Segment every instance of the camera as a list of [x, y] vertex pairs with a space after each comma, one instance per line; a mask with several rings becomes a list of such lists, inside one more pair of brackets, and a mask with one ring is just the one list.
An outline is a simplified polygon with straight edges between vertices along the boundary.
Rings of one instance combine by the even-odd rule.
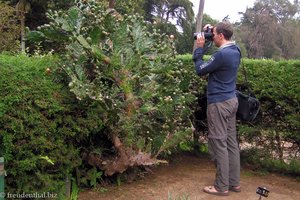
[[[203, 32], [201, 32], [204, 33], [205, 40], [209, 41], [213, 41], [214, 34], [213, 33], [213, 27], [207, 27], [205, 31]], [[197, 39], [197, 35], [202, 33], [200, 32], [197, 32], [193, 34], [194, 38], [195, 41]]]

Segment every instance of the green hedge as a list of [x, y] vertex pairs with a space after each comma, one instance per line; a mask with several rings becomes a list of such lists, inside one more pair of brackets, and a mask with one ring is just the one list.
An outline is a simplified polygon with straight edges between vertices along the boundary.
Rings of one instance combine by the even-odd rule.
[[[283, 132], [286, 137], [285, 139], [291, 139], [299, 145], [300, 145], [300, 71], [300, 60], [289, 60], [275, 61], [271, 60], [243, 59], [241, 64], [245, 67], [240, 66], [238, 75], [237, 88], [245, 93], [250, 92], [260, 100], [261, 104], [261, 110], [255, 122], [245, 125], [248, 127], [255, 129], [271, 129], [279, 132]], [[191, 74], [192, 84], [197, 85], [194, 93], [198, 93], [199, 96], [204, 95], [203, 84], [206, 85], [205, 81], [194, 74]], [[190, 55], [185, 55], [179, 57], [187, 68], [189, 70], [194, 68]], [[245, 70], [248, 82], [247, 84], [245, 81]], [[204, 58], [206, 59], [210, 56], [206, 56]], [[201, 87], [199, 87], [199, 82], [201, 83]]]
[[[65, 85], [70, 81], [57, 72], [60, 68], [58, 59], [54, 56], [37, 57], [0, 55], [0, 88], [1, 92], [0, 105], [0, 153], [6, 159], [5, 167], [8, 175], [6, 179], [6, 190], [12, 192], [47, 192], [64, 193], [64, 180], [69, 175], [75, 176], [74, 171], [84, 184], [94, 185], [97, 178], [102, 177], [100, 173], [82, 160], [82, 153], [86, 149], [104, 151], [112, 146], [103, 135], [104, 124], [101, 120], [101, 108], [97, 103], [86, 100], [78, 101]], [[255, 95], [259, 98], [262, 104], [262, 109], [256, 122], [249, 124], [239, 124], [239, 133], [243, 141], [254, 142], [270, 151], [277, 149], [278, 138], [282, 141], [287, 140], [295, 145], [294, 147], [299, 149], [300, 144], [299, 123], [299, 98], [300, 77], [299, 70], [300, 64], [299, 60], [277, 62], [269, 60], [246, 60], [242, 61], [246, 68], [250, 87]], [[192, 93], [200, 99], [205, 96], [205, 89], [206, 81], [195, 75], [191, 55], [184, 55], [177, 58], [184, 64], [181, 73], [185, 73], [185, 79]], [[239, 70], [238, 87], [245, 89], [242, 73], [242, 68]], [[205, 104], [197, 104], [191, 107], [205, 113]], [[293, 160], [293, 169], [297, 166]]]
[[[300, 172], [299, 151], [300, 153], [300, 60], [284, 60], [280, 61], [266, 60], [255, 60], [245, 59], [243, 62], [247, 72], [249, 82], [249, 86], [256, 97], [258, 97], [261, 103], [261, 111], [255, 122], [250, 124], [239, 124], [239, 132], [242, 142], [246, 142], [251, 143], [254, 148], [257, 148], [257, 151], [250, 148], [244, 150], [244, 155], [255, 152], [259, 152], [259, 155], [253, 155], [253, 161], [247, 156], [245, 162], [260, 166], [258, 167], [265, 170], [291, 174], [299, 176]], [[241, 67], [239, 81], [240, 85], [245, 86]]]
[[[249, 83], [251, 88], [257, 97], [262, 101], [264, 114], [265, 120], [269, 120], [268, 124], [272, 127], [276, 122], [276, 127], [285, 130], [290, 130], [299, 131], [300, 125], [300, 114], [299, 116], [300, 108], [300, 61], [298, 60], [281, 61], [277, 62], [272, 60], [245, 60], [244, 63], [249, 79]], [[242, 82], [242, 77], [239, 78], [240, 82]]]
[[0, 147], [1, 156], [5, 157], [5, 167], [8, 175], [5, 179], [6, 183], [6, 187], [9, 192], [54, 192], [60, 194], [64, 194], [65, 190], [64, 183], [65, 178], [74, 171], [74, 168], [82, 164], [80, 153], [80, 148], [76, 146], [84, 141], [88, 144], [88, 137], [102, 130], [102, 124], [98, 117], [99, 110], [95, 104], [89, 107], [90, 103], [79, 101], [69, 91], [55, 74], [55, 70], [59, 68], [57, 60], [54, 56], [38, 57], [14, 56], [0, 55], [0, 90], [1, 94], [0, 103]]
[[[262, 105], [261, 112], [257, 119], [256, 123], [248, 126], [248, 133], [243, 133], [254, 142], [254, 140], [263, 143], [267, 140], [274, 140], [273, 150], [280, 147], [280, 141], [286, 141], [294, 143], [295, 150], [299, 150], [300, 142], [300, 61], [296, 60], [280, 61], [278, 62], [270, 60], [246, 60], [242, 63], [245, 65], [249, 81], [250, 87], [254, 94], [259, 98]], [[239, 83], [244, 84], [242, 73], [240, 73], [239, 79]], [[240, 128], [244, 130], [245, 126]], [[249, 132], [249, 128], [253, 130]]]
[[[243, 155], [249, 155], [247, 151], [254, 152], [264, 152], [263, 155], [254, 156], [252, 161], [246, 159], [246, 163], [256, 164], [260, 163], [260, 167], [273, 171], [299, 175], [299, 170], [291, 170], [296, 168], [297, 165], [300, 170], [299, 154], [300, 150], [300, 60], [289, 60], [275, 61], [271, 60], [243, 59], [241, 64], [245, 67], [240, 66], [238, 75], [237, 88], [245, 93], [250, 92], [260, 100], [261, 105], [261, 109], [258, 116], [255, 121], [250, 123], [238, 122], [238, 133], [241, 144], [246, 143], [250, 143], [253, 147], [248, 149], [243, 148]], [[202, 100], [205, 93], [203, 85], [203, 80], [191, 73], [192, 84], [197, 85], [201, 83], [202, 87], [198, 87], [198, 93], [199, 103], [195, 118], [196, 124], [200, 125], [200, 134], [207, 133], [207, 128], [206, 121], [202, 119], [206, 111], [206, 105]], [[190, 54], [179, 57], [188, 69], [194, 69]], [[248, 82], [245, 82], [245, 70]], [[210, 57], [205, 55], [204, 60]], [[277, 163], [282, 163], [279, 168]], [[253, 151], [256, 147], [259, 151]]]

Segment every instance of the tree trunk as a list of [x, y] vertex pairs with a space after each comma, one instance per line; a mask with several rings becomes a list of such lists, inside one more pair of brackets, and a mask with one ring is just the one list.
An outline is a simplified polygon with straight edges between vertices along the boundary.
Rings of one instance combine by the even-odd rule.
[[[130, 147], [125, 147], [121, 139], [116, 133], [111, 133], [110, 137], [115, 148], [118, 154], [112, 159], [102, 160], [100, 157], [97, 162], [88, 162], [94, 165], [99, 167], [105, 171], [105, 175], [110, 176], [116, 173], [122, 173], [128, 169], [129, 167], [138, 166], [152, 165], [158, 162], [157, 161], [156, 158], [152, 158], [150, 153], [137, 152]], [[121, 89], [123, 87], [124, 99], [126, 106], [124, 110], [126, 117], [130, 118], [135, 113], [136, 109], [140, 106], [138, 101], [135, 97], [130, 87], [129, 80], [130, 79], [128, 70], [122, 69], [119, 73], [115, 75], [116, 79], [116, 83], [118, 84]], [[89, 160], [96, 160], [91, 154]]]
[[25, 23], [26, 13], [27, 13], [31, 10], [31, 6], [29, 2], [26, 0], [19, 0], [17, 4], [16, 5], [16, 12], [19, 17], [20, 15], [21, 27], [21, 52], [24, 53], [25, 53]]
[[[202, 27], [203, 13], [205, 0], [199, 0], [199, 8], [196, 20], [196, 32], [201, 32]], [[194, 43], [193, 51], [193, 53], [196, 48], [196, 40]]]
[[21, 16], [21, 52], [24, 53], [25, 53], [25, 13], [22, 13]]
[[109, 8], [114, 8], [115, 6], [115, 0], [109, 0]]

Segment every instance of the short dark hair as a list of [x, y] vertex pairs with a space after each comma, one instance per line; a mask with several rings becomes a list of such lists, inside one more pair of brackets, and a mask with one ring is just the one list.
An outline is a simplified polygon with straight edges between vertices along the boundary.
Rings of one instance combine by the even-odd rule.
[[215, 26], [216, 30], [217, 33], [221, 33], [223, 34], [225, 39], [228, 40], [230, 40], [233, 34], [233, 28], [230, 22], [226, 21], [222, 21], [224, 22], [220, 22]]

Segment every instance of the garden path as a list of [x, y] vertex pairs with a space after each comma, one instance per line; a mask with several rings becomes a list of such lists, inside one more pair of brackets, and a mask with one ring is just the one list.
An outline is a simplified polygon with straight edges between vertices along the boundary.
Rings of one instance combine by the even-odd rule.
[[105, 193], [102, 189], [94, 190], [89, 190], [80, 192], [78, 200], [200, 200], [204, 199], [215, 200], [219, 199], [234, 200], [258, 200], [260, 196], [256, 194], [256, 188], [259, 186], [263, 186], [270, 190], [269, 198], [262, 197], [262, 199], [271, 200], [300, 200], [300, 181], [290, 177], [285, 177], [273, 174], [261, 174], [255, 173], [247, 169], [242, 169], [241, 178], [242, 192], [238, 193], [230, 192], [229, 196], [223, 197], [210, 195], [202, 192], [202, 188], [213, 183], [215, 171], [214, 165], [206, 158], [192, 154], [185, 154], [183, 155], [176, 155], [176, 158], [167, 165], [152, 168], [152, 173], [146, 176], [142, 179], [137, 180], [130, 183], [123, 183], [119, 186], [111, 186], [105, 187]]

